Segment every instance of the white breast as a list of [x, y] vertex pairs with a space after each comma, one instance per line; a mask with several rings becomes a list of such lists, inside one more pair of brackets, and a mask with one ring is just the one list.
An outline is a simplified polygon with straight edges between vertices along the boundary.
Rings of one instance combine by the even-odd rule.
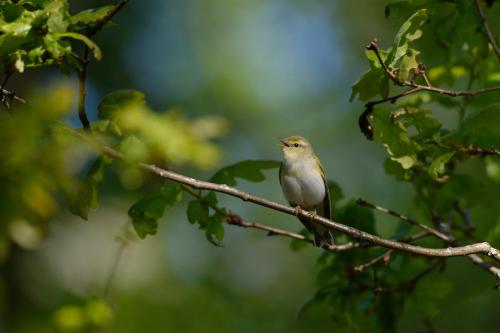
[[315, 170], [310, 164], [301, 162], [287, 163], [285, 161], [282, 166], [281, 183], [284, 195], [288, 202], [298, 205], [306, 209], [313, 209], [323, 201], [325, 194], [325, 187], [323, 179], [320, 173]]

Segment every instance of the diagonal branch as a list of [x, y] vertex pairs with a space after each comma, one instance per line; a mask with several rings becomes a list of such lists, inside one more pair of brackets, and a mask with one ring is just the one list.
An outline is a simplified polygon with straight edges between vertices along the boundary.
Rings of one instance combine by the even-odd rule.
[[[225, 217], [224, 223], [245, 228], [251, 228], [266, 231], [269, 237], [277, 235], [286, 237], [306, 242], [310, 244], [314, 244], [314, 241], [301, 234], [296, 233], [258, 223], [245, 221], [238, 215], [230, 212], [228, 213], [223, 209], [204, 199], [202, 195], [189, 186], [182, 185], [182, 190], [202, 201], [219, 214]], [[334, 252], [346, 251], [352, 249], [373, 246], [370, 243], [350, 242], [342, 245], [332, 245], [328, 246], [327, 250]]]
[[[388, 209], [368, 202], [362, 199], [358, 199], [356, 203], [366, 206], [384, 213], [390, 215], [398, 217], [402, 220], [412, 224], [424, 230], [425, 232], [443, 240], [450, 245], [457, 245], [458, 243], [452, 235], [446, 235], [434, 229], [410, 219], [406, 216]], [[500, 268], [486, 263], [480, 256], [473, 254], [468, 254], [467, 257], [470, 260], [476, 265], [488, 271], [494, 275], [497, 280], [500, 280]], [[361, 271], [368, 267], [375, 265], [383, 261], [386, 262], [389, 260], [393, 250], [388, 250], [381, 255], [364, 264], [356, 266], [354, 270]]]
[[357, 204], [371, 208], [384, 213], [390, 215], [397, 217], [402, 220], [418, 227], [430, 233], [438, 238], [448, 242], [453, 238], [449, 238], [451, 237], [445, 234], [427, 226], [427, 225], [422, 224], [411, 219], [405, 215], [401, 214], [380, 206], [368, 202], [360, 198], [356, 200]]
[[87, 36], [90, 37], [94, 35], [103, 28], [105, 24], [109, 22], [128, 2], [128, 0], [122, 0], [115, 4], [115, 5], [101, 20], [97, 22], [95, 26], [86, 33]]
[[[155, 165], [142, 162], [137, 165], [144, 170], [166, 179], [197, 189], [207, 190], [226, 194], [265, 207], [291, 215], [302, 217], [321, 224], [330, 229], [339, 231], [356, 239], [366, 241], [373, 244], [396, 250], [425, 256], [438, 257], [442, 257], [463, 256], [469, 254], [479, 253], [487, 255], [500, 262], [500, 252], [495, 248], [486, 242], [477, 243], [458, 247], [438, 248], [428, 248], [409, 244], [383, 238], [343, 224], [330, 220], [308, 211], [295, 208], [256, 196], [227, 185], [228, 184], [219, 184], [203, 181], [161, 168]], [[94, 138], [90, 137], [72, 129], [67, 129], [75, 135], [85, 140], [110, 157], [115, 159], [124, 160], [124, 155], [114, 149], [99, 142]]]
[[496, 43], [495, 37], [494, 36], [489, 26], [484, 13], [481, 6], [480, 1], [481, 0], [475, 0], [475, 4], [479, 14], [481, 22], [485, 31], [487, 38], [493, 49], [497, 57], [500, 58], [500, 49]]

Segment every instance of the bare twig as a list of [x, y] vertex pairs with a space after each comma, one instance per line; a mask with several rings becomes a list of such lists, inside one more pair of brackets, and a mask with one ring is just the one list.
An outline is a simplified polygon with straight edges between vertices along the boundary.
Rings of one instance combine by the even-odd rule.
[[87, 31], [86, 35], [90, 37], [94, 35], [100, 30], [104, 27], [103, 26], [111, 20], [128, 2], [128, 0], [121, 0], [108, 12], [106, 16], [105, 16], [98, 22], [96, 24], [93, 28], [88, 31]]
[[84, 53], [82, 58], [80, 62], [80, 68], [78, 69], [79, 89], [78, 115], [84, 129], [88, 131], [90, 130], [90, 123], [87, 116], [85, 108], [86, 86], [86, 77], [87, 69], [89, 61], [89, 48], [86, 46], [84, 46]]
[[[238, 215], [230, 212], [228, 213], [223, 209], [204, 199], [202, 195], [197, 191], [186, 185], [182, 185], [182, 189], [186, 192], [207, 204], [208, 206], [221, 215], [225, 217], [224, 222], [230, 225], [261, 230], [267, 232], [268, 236], [273, 236], [277, 235], [303, 241], [314, 245], [314, 241], [301, 234], [296, 233], [273, 227], [258, 223], [245, 221]], [[350, 242], [342, 245], [329, 245], [326, 249], [333, 252], [347, 251], [352, 249], [372, 246], [372, 244], [364, 242]]]
[[[389, 249], [380, 255], [365, 263], [353, 267], [354, 270], [360, 272], [364, 271], [365, 269], [383, 262], [384, 264], [388, 263], [394, 250], [393, 249]], [[423, 231], [421, 232], [413, 235], [406, 239], [405, 242], [413, 242], [420, 239], [424, 238], [430, 235], [431, 234], [427, 231]]]
[[500, 156], [500, 150], [494, 147], [487, 148], [477, 147], [472, 145], [468, 145], [446, 144], [442, 142], [435, 140], [427, 140], [423, 142], [425, 143], [432, 144], [442, 148], [453, 150], [465, 155], [474, 156], [486, 156], [490, 155], [495, 156]]
[[22, 98], [17, 95], [16, 94], [15, 92], [4, 89], [3, 90], [2, 88], [1, 93], [2, 98], [8, 98], [14, 100], [15, 100], [22, 103], [26, 103], [26, 101]]
[[390, 215], [394, 216], [402, 220], [418, 227], [432, 234], [438, 238], [448, 242], [452, 239], [447, 235], [423, 224], [417, 222], [404, 215], [391, 210], [372, 203], [366, 201], [360, 198], [355, 202], [361, 205], [371, 208], [384, 213]]
[[490, 29], [486, 19], [480, 3], [480, 0], [475, 0], [475, 4], [479, 14], [481, 22], [485, 31], [487, 38], [493, 49], [497, 57], [500, 58], [500, 49], [496, 43], [495, 37]]
[[409, 292], [413, 291], [418, 284], [419, 281], [432, 272], [443, 265], [443, 259], [438, 259], [435, 263], [431, 265], [426, 268], [409, 280], [399, 283], [395, 285], [387, 286], [382, 286], [378, 283], [376, 289], [371, 286], [363, 284], [358, 287], [355, 291], [363, 292], [371, 289], [375, 293], [384, 293], [405, 292]]
[[[78, 71], [79, 88], [79, 92], [78, 115], [84, 129], [88, 131], [90, 130], [90, 123], [87, 116], [85, 108], [86, 86], [86, 78], [87, 70], [89, 62], [89, 48], [86, 44], [84, 47], [83, 56], [81, 57], [74, 53], [72, 55], [80, 64]], [[110, 21], [115, 14], [119, 12], [128, 1], [129, 0], [121, 0], [99, 21], [96, 24], [93, 28], [86, 31], [86, 35], [90, 37], [96, 34], [106, 23]]]
[[[446, 239], [437, 235], [444, 235], [439, 231], [417, 222], [410, 219], [404, 215], [380, 206], [369, 203], [361, 199], [358, 199], [358, 203], [377, 210], [390, 215], [398, 217], [402, 220], [419, 227], [429, 234], [441, 239], [451, 245], [459, 245], [455, 238], [451, 235], [445, 235]], [[487, 263], [480, 257], [473, 254], [468, 254], [466, 257], [480, 267], [492, 273], [498, 281], [500, 279], [500, 269], [492, 265]], [[366, 268], [379, 263], [393, 253], [389, 250], [383, 254], [364, 264], [356, 266], [354, 269], [358, 271], [362, 271]], [[424, 199], [424, 200], [431, 210], [432, 211], [431, 203]], [[461, 218], [465, 218], [463, 214]]]

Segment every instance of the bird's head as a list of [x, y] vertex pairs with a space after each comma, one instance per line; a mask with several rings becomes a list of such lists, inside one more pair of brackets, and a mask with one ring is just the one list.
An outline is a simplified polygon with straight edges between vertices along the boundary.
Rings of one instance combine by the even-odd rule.
[[285, 158], [298, 158], [307, 157], [315, 154], [310, 144], [304, 137], [300, 136], [291, 136], [281, 140], [279, 145], [282, 151]]

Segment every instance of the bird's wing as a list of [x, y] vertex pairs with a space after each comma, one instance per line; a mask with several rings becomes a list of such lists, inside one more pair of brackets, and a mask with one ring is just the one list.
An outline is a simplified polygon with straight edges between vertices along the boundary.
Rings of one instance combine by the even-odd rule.
[[331, 208], [330, 193], [327, 181], [322, 164], [321, 163], [317, 157], [316, 158], [316, 159], [320, 168], [321, 175], [324, 183], [325, 189], [325, 196], [322, 203], [322, 214], [321, 215], [326, 218], [329, 219], [331, 218]]
[[282, 178], [283, 166], [283, 162], [280, 163], [279, 172], [279, 180], [281, 186], [282, 184]]

